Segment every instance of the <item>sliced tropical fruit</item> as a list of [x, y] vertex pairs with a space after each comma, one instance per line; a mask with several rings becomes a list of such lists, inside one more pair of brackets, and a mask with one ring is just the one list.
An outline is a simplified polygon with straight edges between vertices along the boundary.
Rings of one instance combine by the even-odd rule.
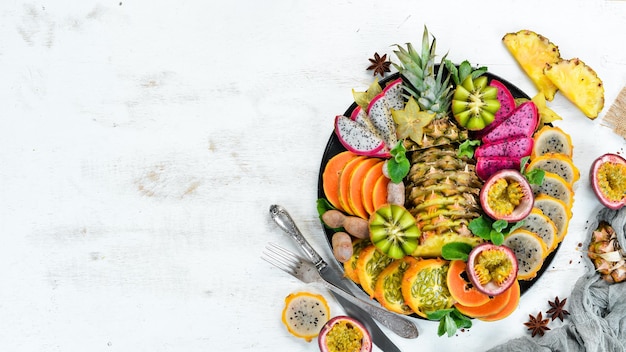
[[348, 161], [358, 156], [350, 151], [344, 151], [337, 154], [330, 159], [329, 160], [326, 165], [322, 176], [324, 193], [329, 202], [336, 208], [343, 211], [344, 210], [340, 203], [339, 196], [339, 182], [340, 176], [344, 167]]
[[502, 40], [507, 49], [533, 82], [540, 92], [542, 92], [548, 101], [552, 101], [557, 90], [557, 86], [544, 74], [545, 65], [557, 62], [561, 60], [558, 47], [551, 42], [546, 37], [529, 30], [521, 30], [515, 33], [507, 33]]
[[411, 256], [407, 256], [400, 260], [394, 261], [381, 272], [377, 280], [375, 287], [374, 297], [382, 306], [391, 311], [396, 313], [405, 315], [414, 313], [413, 311], [406, 303], [402, 295], [401, 288], [402, 278], [407, 269], [417, 261], [417, 259]]
[[599, 201], [606, 207], [613, 210], [618, 210], [626, 204], [626, 159], [616, 154], [608, 153], [596, 158], [590, 169], [590, 183]]
[[439, 258], [434, 259], [422, 259], [412, 264], [404, 274], [401, 287], [403, 296], [405, 301], [417, 315], [426, 318], [428, 313], [434, 312], [439, 310], [451, 308], [454, 304], [454, 300], [450, 294], [446, 282], [449, 262]]
[[348, 202], [350, 209], [352, 209], [355, 215], [365, 219], [369, 218], [369, 214], [365, 208], [363, 201], [363, 185], [365, 177], [370, 169], [375, 165], [381, 161], [381, 159], [375, 158], [366, 158], [359, 163], [354, 169], [351, 174], [348, 183], [349, 190], [348, 193]]
[[548, 250], [543, 240], [538, 235], [527, 230], [517, 229], [505, 237], [503, 245], [512, 249], [518, 261], [518, 271], [517, 280], [530, 280], [534, 278], [541, 267], [545, 258], [548, 254]]
[[472, 318], [476, 318], [490, 316], [497, 314], [503, 310], [506, 306], [511, 296], [512, 289], [513, 291], [513, 285], [500, 294], [491, 298], [488, 302], [482, 305], [474, 307], [470, 307], [457, 303], [454, 306], [463, 314], [467, 316]]
[[373, 245], [369, 245], [362, 250], [357, 261], [356, 269], [360, 284], [364, 291], [372, 298], [374, 297], [375, 285], [379, 275], [386, 267], [394, 261], [394, 259], [385, 255], [381, 252]]
[[325, 323], [330, 319], [330, 310], [325, 298], [321, 295], [308, 292], [298, 292], [288, 295], [285, 299], [285, 306], [282, 312], [282, 321], [292, 335], [304, 339], [309, 342], [314, 338], [317, 337]]
[[545, 176], [540, 186], [535, 184], [531, 185], [534, 195], [545, 194], [563, 201], [567, 207], [571, 208], [574, 201], [574, 192], [571, 185], [560, 176], [551, 172], [545, 172]]
[[353, 239], [353, 254], [349, 260], [343, 264], [345, 276], [350, 279], [357, 284], [360, 284], [359, 278], [357, 270], [357, 262], [362, 250], [372, 244], [368, 239]]
[[568, 183], [573, 185], [580, 177], [580, 173], [578, 169], [574, 164], [571, 158], [563, 154], [557, 153], [549, 153], [533, 158], [527, 168], [528, 171], [539, 169], [557, 174], [567, 181]]
[[368, 171], [363, 180], [361, 192], [363, 205], [367, 214], [372, 214], [375, 210], [373, 199], [374, 189], [377, 181], [383, 174], [382, 168], [384, 164], [384, 161], [380, 161], [379, 163], [375, 165]]
[[557, 229], [553, 221], [545, 215], [543, 213], [539, 208], [534, 207], [529, 215], [524, 219], [524, 223], [520, 228], [537, 234], [544, 242], [549, 252], [553, 251], [556, 247], [558, 243], [558, 236]]
[[573, 144], [570, 135], [563, 131], [560, 127], [545, 125], [533, 135], [534, 142], [531, 157], [535, 158], [549, 153], [557, 153], [564, 154], [573, 159]]
[[350, 159], [343, 167], [339, 176], [339, 202], [342, 209], [347, 213], [351, 215], [355, 215], [355, 212], [351, 208], [349, 204], [349, 193], [350, 191], [349, 182], [352, 172], [361, 161], [367, 158], [364, 156], [357, 156], [357, 157]]
[[566, 235], [569, 222], [572, 216], [571, 209], [567, 207], [563, 201], [550, 196], [541, 194], [535, 198], [534, 206], [542, 211], [542, 213], [552, 220], [557, 229], [557, 242], [561, 242]]
[[501, 311], [495, 314], [482, 317], [478, 317], [479, 320], [488, 322], [500, 320], [505, 318], [512, 314], [518, 307], [521, 296], [521, 291], [520, 286], [518, 281], [514, 281], [516, 282], [510, 288], [511, 291], [509, 299], [507, 303]]
[[489, 296], [479, 291], [472, 284], [468, 277], [466, 270], [467, 263], [462, 260], [452, 260], [447, 274], [447, 285], [450, 293], [457, 303], [461, 304], [468, 307], [473, 307], [485, 304], [490, 300]]
[[562, 94], [566, 97], [584, 113], [588, 118], [595, 119], [604, 106], [604, 88], [602, 80], [598, 77], [595, 71], [578, 58], [567, 60], [563, 60], [548, 64], [544, 69], [545, 76], [556, 85]]
[[420, 231], [416, 224], [415, 219], [407, 209], [400, 205], [392, 204], [386, 204], [376, 210], [371, 216], [369, 220], [369, 226], [370, 240], [380, 252], [394, 259], [400, 259], [412, 253], [417, 248]]
[[374, 210], [378, 209], [387, 203], [388, 185], [391, 180], [384, 175], [380, 175], [378, 179], [375, 183], [372, 193], [372, 198]]

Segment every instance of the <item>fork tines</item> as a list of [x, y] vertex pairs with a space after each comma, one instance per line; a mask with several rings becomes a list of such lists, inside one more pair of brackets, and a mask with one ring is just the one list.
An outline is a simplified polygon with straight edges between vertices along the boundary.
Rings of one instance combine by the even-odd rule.
[[273, 243], [269, 242], [266, 247], [266, 251], [262, 252], [264, 256], [260, 257], [267, 262], [283, 270], [293, 274], [301, 264], [304, 259], [284, 248], [277, 245]]

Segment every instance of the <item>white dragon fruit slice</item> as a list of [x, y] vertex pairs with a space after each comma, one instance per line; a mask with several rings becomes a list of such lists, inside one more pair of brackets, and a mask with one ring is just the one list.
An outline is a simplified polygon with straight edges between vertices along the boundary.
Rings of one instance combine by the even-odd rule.
[[382, 93], [385, 97], [387, 104], [390, 109], [399, 110], [403, 110], [405, 106], [405, 102], [403, 96], [403, 83], [401, 78], [396, 79], [396, 80], [389, 82], [383, 90]]
[[379, 157], [389, 155], [389, 150], [383, 139], [377, 135], [377, 133], [371, 130], [364, 125], [357, 122], [346, 116], [338, 115], [335, 120], [335, 132], [342, 145], [348, 150], [358, 155], [373, 156]]
[[380, 135], [387, 145], [389, 149], [392, 149], [398, 142], [396, 134], [395, 122], [394, 121], [384, 93], [382, 93], [373, 98], [367, 109], [367, 114], [378, 135]]

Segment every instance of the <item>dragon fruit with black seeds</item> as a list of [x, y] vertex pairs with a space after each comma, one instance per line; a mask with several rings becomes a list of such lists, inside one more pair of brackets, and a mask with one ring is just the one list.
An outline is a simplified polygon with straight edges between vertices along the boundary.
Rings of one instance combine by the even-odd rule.
[[387, 99], [383, 92], [375, 97], [370, 103], [367, 109], [367, 114], [372, 124], [378, 133], [387, 144], [388, 147], [393, 148], [398, 142], [396, 134], [395, 125]]
[[382, 157], [389, 156], [389, 149], [381, 137], [364, 125], [357, 122], [346, 116], [338, 115], [335, 120], [335, 132], [342, 145], [348, 150], [356, 154], [360, 155]]
[[495, 117], [491, 123], [481, 130], [476, 131], [472, 131], [474, 139], [480, 139], [508, 118], [514, 110], [516, 106], [515, 100], [509, 89], [500, 81], [493, 79], [489, 84], [497, 89], [497, 99], [500, 103], [500, 107], [494, 115]]
[[388, 83], [384, 89], [382, 93], [385, 97], [387, 104], [390, 109], [399, 110], [404, 109], [405, 102], [403, 96], [404, 89], [403, 83], [401, 78], [400, 78]]
[[538, 124], [538, 109], [532, 101], [527, 101], [518, 106], [506, 120], [494, 128], [482, 138], [482, 142], [485, 144], [497, 142], [508, 138], [521, 136], [528, 137], [532, 136]]
[[504, 139], [504, 140], [488, 144], [484, 144], [480, 146], [475, 150], [474, 155], [476, 157], [507, 156], [514, 157], [523, 157], [531, 155], [534, 143], [534, 138], [522, 136], [520, 137], [515, 137]]
[[476, 172], [479, 177], [483, 180], [489, 179], [492, 175], [501, 170], [506, 169], [513, 169], [518, 170], [520, 169], [521, 157], [497, 156], [493, 156], [489, 157], [481, 157], [477, 158], [476, 163]]

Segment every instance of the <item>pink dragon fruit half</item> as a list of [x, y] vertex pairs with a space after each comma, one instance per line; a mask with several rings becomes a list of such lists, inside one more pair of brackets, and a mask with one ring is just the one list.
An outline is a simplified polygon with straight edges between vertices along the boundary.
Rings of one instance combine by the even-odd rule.
[[501, 82], [497, 80], [493, 79], [489, 85], [497, 88], [497, 98], [500, 103], [500, 107], [495, 114], [495, 118], [491, 123], [481, 130], [476, 131], [472, 131], [474, 139], [480, 139], [508, 118], [514, 110], [516, 106], [514, 97], [508, 88]]
[[490, 176], [499, 171], [505, 169], [513, 169], [518, 170], [520, 169], [521, 157], [495, 156], [489, 157], [480, 157], [476, 159], [476, 172], [479, 177], [484, 181], [488, 180]]
[[535, 104], [531, 101], [527, 101], [516, 108], [506, 120], [494, 128], [481, 139], [484, 144], [494, 143], [508, 138], [521, 136], [530, 137], [534, 132], [538, 123], [538, 112]]
[[403, 83], [401, 78], [396, 79], [396, 80], [389, 82], [383, 90], [382, 95], [384, 95], [389, 109], [400, 110], [404, 109], [405, 102], [403, 96]]
[[367, 109], [367, 114], [373, 126], [390, 148], [393, 148], [398, 142], [396, 134], [395, 124], [385, 95], [382, 93], [372, 99]]
[[520, 137], [515, 137], [509, 138], [493, 143], [480, 145], [475, 151], [473, 156], [477, 157], [505, 156], [516, 157], [523, 157], [531, 155], [534, 142], [533, 138], [522, 136]]
[[335, 132], [341, 144], [348, 150], [356, 154], [361, 155], [377, 157], [386, 157], [390, 155], [389, 150], [383, 139], [370, 129], [346, 116], [338, 115], [335, 119]]

